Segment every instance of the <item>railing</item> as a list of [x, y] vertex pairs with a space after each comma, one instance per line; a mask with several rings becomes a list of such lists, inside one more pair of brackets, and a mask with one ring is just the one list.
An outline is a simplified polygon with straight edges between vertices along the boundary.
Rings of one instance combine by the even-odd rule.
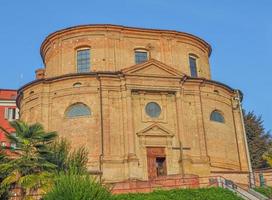
[[271, 186], [272, 184], [272, 170], [270, 169], [266, 170], [268, 169], [265, 169], [257, 171], [254, 172], [255, 180], [255, 185], [258, 186], [262, 186], [267, 185]]
[[233, 181], [226, 179], [223, 177], [218, 177], [218, 186], [224, 188], [228, 189], [234, 192], [240, 196], [244, 199], [249, 200], [268, 200], [268, 198], [257, 192], [250, 189], [248, 190], [246, 190], [233, 182]]

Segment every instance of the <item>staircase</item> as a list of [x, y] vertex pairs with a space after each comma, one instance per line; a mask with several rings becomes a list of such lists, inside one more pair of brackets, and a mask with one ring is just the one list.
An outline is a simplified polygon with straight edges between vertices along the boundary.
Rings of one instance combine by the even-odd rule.
[[234, 181], [228, 180], [222, 177], [218, 177], [217, 182], [218, 180], [218, 186], [224, 188], [225, 188], [235, 193], [242, 198], [246, 200], [269, 200], [269, 198], [259, 193], [252, 189], [246, 189], [245, 187], [241, 187], [233, 182]]
[[183, 176], [179, 175], [169, 175], [162, 177], [157, 177], [156, 179], [148, 180], [137, 180], [137, 179], [114, 183], [112, 189], [112, 194], [131, 193], [136, 193], [140, 192], [141, 193], [150, 192], [157, 189], [165, 189], [184, 188], [182, 189], [189, 188], [200, 188], [215, 187], [219, 187], [227, 189], [235, 193], [242, 198], [246, 200], [268, 200], [270, 199], [252, 189], [248, 188], [248, 186], [240, 184], [237, 184], [232, 181], [220, 176], [213, 176], [201, 177], [194, 175], [187, 175]]

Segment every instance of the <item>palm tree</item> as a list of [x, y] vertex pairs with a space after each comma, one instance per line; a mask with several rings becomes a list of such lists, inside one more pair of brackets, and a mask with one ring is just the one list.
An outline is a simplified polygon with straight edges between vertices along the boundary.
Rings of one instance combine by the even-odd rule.
[[[8, 200], [8, 188], [6, 187], [0, 187], [0, 199], [3, 200]], [[8, 160], [7, 156], [5, 154], [4, 150], [0, 149], [0, 164], [7, 162]], [[6, 172], [2, 172], [1, 174], [0, 172], [0, 184], [3, 180], [7, 175], [7, 173]]]
[[84, 146], [77, 149], [72, 150], [70, 142], [63, 138], [59, 138], [59, 139], [55, 141], [51, 144], [48, 147], [49, 152], [43, 155], [43, 156], [47, 161], [56, 165], [56, 173], [64, 172], [68, 172], [71, 170], [73, 170], [80, 174], [84, 174], [87, 173], [88, 152], [86, 148]]
[[8, 188], [10, 189], [14, 186], [21, 188], [21, 195], [27, 195], [35, 191], [43, 192], [44, 190], [52, 180], [53, 172], [57, 165], [49, 162], [44, 158], [46, 154], [50, 153], [48, 149], [48, 145], [52, 143], [57, 136], [57, 132], [45, 132], [43, 127], [41, 124], [37, 123], [29, 125], [24, 122], [20, 121], [14, 121], [9, 124], [15, 129], [16, 135], [11, 134], [2, 127], [0, 129], [5, 132], [6, 137], [10, 140], [10, 142], [16, 144], [16, 154], [15, 158], [7, 160], [6, 162], [0, 163], [0, 174], [6, 174], [6, 177], [4, 177], [1, 184], [1, 188]]

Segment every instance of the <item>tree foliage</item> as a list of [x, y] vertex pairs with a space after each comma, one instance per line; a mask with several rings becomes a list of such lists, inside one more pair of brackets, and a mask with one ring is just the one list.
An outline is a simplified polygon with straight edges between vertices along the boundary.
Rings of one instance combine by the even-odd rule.
[[29, 195], [35, 193], [41, 194], [52, 189], [52, 187], [55, 182], [55, 178], [61, 173], [67, 173], [71, 171], [82, 175], [87, 173], [88, 153], [84, 146], [70, 152], [71, 144], [64, 139], [57, 139], [57, 132], [45, 132], [43, 127], [41, 124], [37, 123], [29, 125], [21, 121], [14, 121], [9, 124], [15, 129], [16, 135], [11, 134], [3, 128], [1, 126], [0, 128], [5, 134], [9, 141], [16, 144], [16, 149], [12, 155], [6, 155], [5, 152], [0, 150], [0, 199], [7, 199], [8, 191], [15, 187], [21, 188], [21, 195], [29, 199]]
[[265, 157], [270, 150], [272, 146], [272, 139], [269, 133], [265, 130], [261, 116], [256, 116], [254, 112], [247, 112], [243, 111], [244, 115], [245, 129], [247, 136], [248, 145], [250, 154], [251, 161], [253, 169], [264, 168], [269, 166], [269, 164], [267, 161], [266, 157]]
[[84, 174], [88, 171], [86, 166], [88, 161], [88, 152], [85, 147], [81, 147], [72, 151], [70, 151], [71, 147], [70, 143], [65, 139], [62, 138], [58, 140], [48, 146], [49, 151], [50, 153], [44, 155], [45, 158], [48, 162], [53, 163], [57, 166], [56, 171], [59, 172], [68, 172], [69, 170], [73, 170], [80, 174]]
[[[8, 200], [8, 187], [5, 186], [3, 187], [0, 186], [0, 199], [3, 200]], [[0, 165], [6, 162], [8, 162], [8, 156], [7, 158], [3, 150], [1, 148], [0, 150]], [[1, 172], [0, 175], [0, 183], [8, 176], [7, 172]]]
[[271, 199], [272, 197], [272, 187], [268, 186], [264, 186], [266, 187], [257, 187], [253, 189], [258, 192]]
[[52, 171], [57, 167], [52, 163], [48, 162], [42, 155], [48, 153], [47, 145], [53, 142], [57, 136], [57, 132], [45, 132], [42, 125], [38, 123], [33, 124], [29, 125], [21, 121], [14, 121], [9, 124], [15, 129], [16, 135], [9, 134], [6, 130], [0, 127], [5, 133], [7, 137], [11, 143], [16, 143], [17, 147], [16, 151], [17, 153], [13, 158], [7, 159], [5, 157], [1, 158], [6, 160], [0, 164], [0, 174], [2, 177], [1, 188], [6, 188], [10, 189], [14, 186], [20, 186], [22, 195], [29, 194], [34, 190], [41, 189], [48, 186], [47, 184], [52, 180]]

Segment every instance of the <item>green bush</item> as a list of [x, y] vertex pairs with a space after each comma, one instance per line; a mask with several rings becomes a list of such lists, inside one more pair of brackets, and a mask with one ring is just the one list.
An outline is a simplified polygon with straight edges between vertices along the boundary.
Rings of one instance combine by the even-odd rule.
[[62, 138], [59, 138], [61, 139], [55, 141], [51, 144], [48, 147], [49, 152], [43, 155], [44, 159], [51, 163], [55, 164], [56, 166], [56, 171], [59, 172], [67, 172], [70, 170], [76, 170], [77, 172], [82, 174], [87, 172], [88, 152], [84, 146], [79, 148], [72, 151], [71, 150], [71, 144], [66, 139]]
[[272, 198], [272, 187], [266, 186], [268, 187], [260, 187], [254, 188], [254, 190], [270, 198]]
[[45, 195], [43, 199], [46, 200], [108, 200], [112, 197], [110, 191], [99, 183], [93, 178], [88, 175], [83, 175], [72, 173], [61, 173], [56, 179], [55, 183], [50, 191]]
[[145, 194], [141, 193], [135, 194], [127, 194], [115, 195], [113, 196], [113, 200], [182, 200], [234, 200], [243, 200], [232, 192], [225, 189], [219, 188], [208, 188], [204, 189], [176, 189], [167, 191], [161, 190], [155, 191], [151, 193], [147, 193]]

